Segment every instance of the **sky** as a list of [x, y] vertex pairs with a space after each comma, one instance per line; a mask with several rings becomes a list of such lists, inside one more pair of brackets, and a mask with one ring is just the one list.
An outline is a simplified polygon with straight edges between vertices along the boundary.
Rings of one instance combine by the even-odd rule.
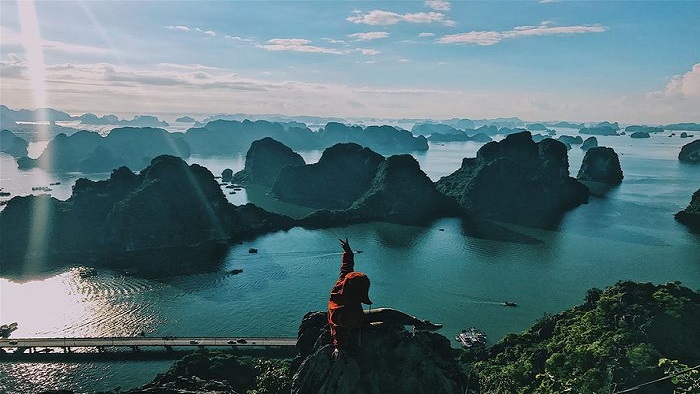
[[333, 116], [353, 118], [487, 118], [516, 116], [526, 120], [614, 121], [651, 124], [700, 121], [700, 1], [585, 2], [545, 0], [499, 2], [495, 1], [229, 1], [59, 1], [41, 2], [0, 0], [0, 102], [14, 109], [53, 107], [74, 114], [91, 113], [197, 115], [231, 113]]

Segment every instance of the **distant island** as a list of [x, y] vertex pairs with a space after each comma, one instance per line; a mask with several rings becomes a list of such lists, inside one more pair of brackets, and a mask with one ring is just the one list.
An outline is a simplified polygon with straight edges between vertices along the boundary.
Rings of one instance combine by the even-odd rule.
[[579, 130], [580, 134], [605, 135], [618, 135], [618, 131], [620, 130], [619, 126], [617, 122], [612, 123], [605, 121], [601, 122], [594, 126], [589, 128], [584, 127]]
[[0, 152], [6, 153], [12, 156], [17, 157], [22, 157], [27, 155], [28, 153], [27, 149], [28, 145], [27, 141], [17, 136], [9, 130], [0, 130]]
[[[262, 233], [288, 228], [293, 225], [293, 221], [287, 217], [267, 212], [253, 205], [235, 206], [227, 202], [225, 197], [213, 175], [205, 168], [195, 164], [189, 166], [179, 157], [163, 155], [153, 159], [150, 164], [137, 175], [124, 166], [114, 170], [109, 179], [96, 182], [81, 178], [74, 184], [72, 196], [67, 201], [60, 201], [48, 195], [13, 197], [0, 214], [0, 257], [2, 274], [30, 274], [58, 267], [66, 263], [80, 260], [87, 264], [114, 267], [134, 267], [140, 274], [160, 276], [197, 270], [208, 264], [215, 264], [227, 249], [230, 242]], [[36, 211], [44, 212], [40, 229], [34, 228], [31, 216]], [[44, 235], [37, 240], [37, 234]]]
[[109, 172], [113, 169], [123, 166], [135, 168], [141, 168], [147, 165], [154, 157], [165, 154], [169, 154], [186, 158], [190, 157], [190, 148], [179, 134], [170, 133], [163, 129], [149, 128], [122, 127], [114, 129], [104, 137], [95, 132], [81, 131], [71, 135], [60, 134], [50, 141], [43, 153], [36, 159], [22, 157], [16, 160], [20, 169], [29, 169], [38, 167], [51, 171]]
[[190, 128], [184, 135], [185, 140], [190, 144], [193, 153], [199, 154], [222, 155], [245, 151], [253, 141], [268, 137], [272, 138], [295, 150], [308, 150], [319, 149], [340, 143], [353, 142], [379, 151], [402, 152], [428, 150], [427, 140], [421, 136], [416, 137], [408, 131], [389, 126], [351, 126], [331, 121], [318, 131], [314, 132], [306, 127], [265, 121], [249, 121], [217, 120], [208, 123], [203, 127]]
[[628, 134], [637, 132], [648, 133], [657, 133], [664, 132], [664, 128], [662, 127], [642, 126], [636, 125], [626, 126], [625, 130]]
[[698, 123], [677, 123], [673, 124], [669, 124], [662, 127], [666, 130], [689, 131], [700, 131], [700, 124]]
[[105, 115], [101, 117], [91, 113], [87, 113], [75, 118], [82, 124], [93, 125], [124, 125], [146, 127], [166, 127], [170, 125], [167, 122], [159, 120], [157, 117], [148, 115], [137, 115], [131, 120], [123, 120], [114, 115]]
[[183, 117], [179, 117], [174, 121], [178, 122], [183, 123], [194, 123], [196, 120], [193, 118], [189, 116], [181, 116]]

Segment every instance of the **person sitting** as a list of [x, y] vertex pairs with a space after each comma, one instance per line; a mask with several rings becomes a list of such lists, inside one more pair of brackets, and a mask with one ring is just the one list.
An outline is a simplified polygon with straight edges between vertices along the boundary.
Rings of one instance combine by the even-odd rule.
[[337, 357], [340, 351], [348, 346], [349, 334], [354, 330], [367, 327], [373, 323], [385, 323], [406, 326], [413, 326], [415, 330], [430, 331], [442, 328], [442, 324], [433, 323], [427, 320], [422, 320], [401, 311], [389, 308], [381, 308], [366, 310], [362, 309], [362, 304], [372, 305], [369, 295], [370, 281], [366, 274], [354, 270], [354, 255], [347, 239], [340, 241], [343, 251], [340, 270], [340, 276], [331, 290], [328, 305], [328, 320], [331, 330], [332, 341], [335, 348], [332, 357]]

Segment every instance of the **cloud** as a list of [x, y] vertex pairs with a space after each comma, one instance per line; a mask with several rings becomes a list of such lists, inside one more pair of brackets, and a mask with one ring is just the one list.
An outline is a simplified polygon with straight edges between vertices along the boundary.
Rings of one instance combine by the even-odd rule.
[[310, 53], [320, 53], [342, 55], [347, 53], [347, 51], [340, 50], [333, 48], [321, 47], [312, 45], [310, 40], [298, 38], [277, 38], [268, 40], [266, 44], [262, 45], [258, 45], [258, 47], [269, 51], [288, 51]]
[[664, 90], [650, 93], [648, 97], [653, 99], [657, 99], [681, 102], [684, 101], [692, 101], [696, 102], [700, 108], [700, 63], [696, 63], [688, 73], [673, 76], [670, 81], [666, 86]]
[[165, 26], [166, 29], [175, 30], [186, 31], [190, 31], [192, 30], [188, 27], [183, 25], [178, 25], [172, 26], [174, 25], [168, 25], [170, 26]]
[[380, 51], [372, 49], [365, 49], [359, 48], [356, 50], [360, 52], [364, 55], [376, 55], [381, 53]]
[[6, 59], [0, 59], [0, 76], [7, 78], [23, 78], [25, 75], [25, 71], [27, 67], [26, 60], [22, 57], [14, 53], [9, 53]]
[[559, 2], [559, 0], [539, 0], [538, 3], [543, 4], [548, 3], [552, 3]]
[[410, 60], [405, 58], [401, 58], [401, 59], [396, 60], [401, 63], [407, 63], [412, 61]]
[[[41, 47], [46, 51], [51, 51], [69, 54], [104, 55], [113, 54], [117, 52], [115, 49], [92, 46], [53, 40], [41, 39]], [[0, 36], [2, 37], [1, 46], [5, 48], [12, 48], [20, 52], [24, 52], [24, 42], [22, 36], [12, 29], [3, 27], [0, 27]], [[10, 53], [12, 50], [3, 49], [2, 53]]]
[[447, 44], [472, 44], [484, 46], [494, 45], [506, 39], [531, 36], [539, 36], [562, 35], [593, 33], [599, 33], [607, 31], [607, 27], [599, 25], [551, 26], [551, 21], [546, 21], [537, 26], [519, 26], [507, 31], [474, 31], [462, 33], [446, 35], [437, 40], [438, 43]]
[[[169, 25], [167, 26], [163, 26], [167, 29], [172, 30], [176, 30], [186, 32], [195, 32], [203, 34], [212, 37], [217, 36], [217, 32], [211, 30], [207, 30], [197, 27], [191, 27], [183, 25]], [[225, 35], [228, 38], [233, 38], [233, 36]]]
[[375, 26], [380, 26], [393, 25], [400, 22], [415, 23], [426, 23], [441, 22], [445, 24], [451, 24], [455, 22], [446, 20], [444, 14], [437, 12], [425, 12], [401, 14], [388, 11], [378, 10], [374, 10], [364, 13], [365, 12], [354, 10], [353, 15], [346, 18], [347, 21], [358, 24], [363, 24]]
[[432, 37], [436, 35], [433, 33], [427, 32], [423, 32], [418, 34], [418, 37], [424, 37], [422, 38], [428, 37]]
[[365, 32], [363, 33], [356, 33], [350, 34], [347, 36], [353, 38], [359, 41], [368, 41], [383, 38], [385, 38], [389, 36], [389, 32]]
[[428, 7], [434, 10], [439, 11], [448, 11], [451, 9], [451, 5], [449, 1], [443, 0], [426, 0], [424, 4]]

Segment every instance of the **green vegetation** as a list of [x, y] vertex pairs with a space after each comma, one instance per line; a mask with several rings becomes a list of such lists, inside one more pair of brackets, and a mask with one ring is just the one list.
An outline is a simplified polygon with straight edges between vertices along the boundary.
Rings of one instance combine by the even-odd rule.
[[[620, 282], [604, 291], [593, 289], [588, 291], [584, 304], [554, 316], [544, 316], [523, 334], [511, 334], [489, 349], [463, 353], [461, 360], [473, 382], [484, 393], [558, 393], [562, 392], [583, 393], [611, 393], [666, 376], [698, 364], [700, 360], [700, 293], [681, 286], [676, 282], [658, 286], [648, 283]], [[645, 386], [637, 392], [653, 393], [698, 392], [700, 372], [696, 370]]]

